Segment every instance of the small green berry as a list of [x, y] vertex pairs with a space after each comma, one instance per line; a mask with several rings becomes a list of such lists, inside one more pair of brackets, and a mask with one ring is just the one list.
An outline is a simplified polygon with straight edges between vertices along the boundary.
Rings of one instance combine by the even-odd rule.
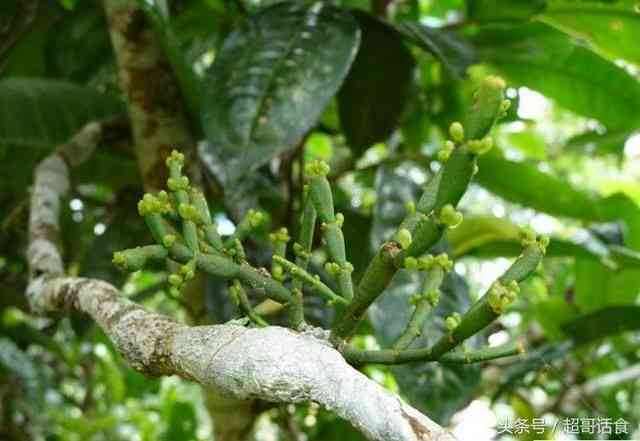
[[449, 134], [453, 140], [454, 141], [460, 143], [464, 141], [464, 129], [461, 123], [456, 121], [451, 124], [449, 128]]
[[412, 201], [407, 201], [404, 205], [404, 206], [406, 213], [410, 215], [415, 213], [416, 211], [416, 207], [414, 202]]
[[419, 268], [418, 260], [414, 257], [408, 257], [404, 259], [404, 267], [409, 270], [415, 270]]
[[411, 245], [412, 241], [412, 236], [410, 231], [404, 228], [401, 229], [397, 231], [395, 239], [400, 245], [402, 249], [406, 249]]
[[463, 218], [462, 213], [456, 210], [451, 204], [447, 204], [441, 209], [439, 219], [441, 223], [449, 227], [449, 228], [453, 228], [457, 226], [462, 222]]
[[309, 178], [316, 177], [322, 177], [327, 175], [330, 171], [330, 167], [326, 162], [319, 160], [315, 160], [305, 165], [305, 176]]
[[181, 286], [183, 282], [183, 278], [180, 276], [176, 274], [171, 274], [168, 279], [168, 282], [173, 286], [177, 287]]
[[171, 234], [167, 234], [162, 239], [164, 248], [170, 249], [177, 239], [177, 237], [175, 235]]

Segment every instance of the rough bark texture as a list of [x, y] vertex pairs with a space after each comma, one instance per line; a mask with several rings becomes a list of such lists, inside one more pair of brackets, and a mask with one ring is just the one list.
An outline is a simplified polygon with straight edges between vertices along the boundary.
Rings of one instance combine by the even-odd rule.
[[171, 66], [157, 43], [151, 26], [144, 12], [134, 0], [103, 0], [109, 27], [110, 35], [118, 67], [118, 74], [121, 87], [126, 93], [140, 171], [147, 189], [163, 189], [166, 176], [165, 159], [175, 147], [188, 152], [194, 151], [195, 143], [189, 129], [184, 103]]

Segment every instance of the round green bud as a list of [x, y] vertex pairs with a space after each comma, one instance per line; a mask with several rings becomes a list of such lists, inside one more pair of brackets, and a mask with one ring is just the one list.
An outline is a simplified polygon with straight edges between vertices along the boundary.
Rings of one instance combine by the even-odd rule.
[[338, 213], [335, 215], [336, 223], [339, 226], [337, 227], [342, 227], [342, 226], [344, 222], [344, 216], [342, 213]]
[[181, 286], [183, 282], [183, 278], [180, 276], [176, 274], [171, 274], [168, 279], [169, 284], [170, 284], [173, 286], [177, 287]]
[[409, 201], [405, 202], [404, 206], [406, 213], [410, 215], [415, 213], [416, 211], [416, 207], [414, 202], [412, 201]]
[[511, 105], [511, 101], [507, 99], [506, 99], [501, 102], [500, 111], [503, 113], [505, 113], [510, 109]]
[[353, 265], [349, 262], [347, 261], [344, 266], [343, 269], [343, 271], [345, 271], [349, 273], [351, 273], [355, 270], [354, 269]]
[[259, 211], [258, 211], [251, 209], [248, 212], [246, 217], [249, 227], [254, 229], [259, 227], [265, 220], [265, 214]]
[[439, 219], [441, 223], [449, 227], [449, 228], [453, 228], [457, 226], [462, 222], [463, 218], [462, 213], [456, 210], [451, 204], [447, 204], [441, 209]]
[[269, 237], [272, 242], [281, 242], [285, 243], [289, 242], [290, 238], [287, 228], [283, 227], [284, 228], [281, 228], [275, 232], [270, 234]]
[[305, 176], [309, 178], [316, 177], [322, 177], [327, 175], [330, 171], [330, 167], [326, 162], [319, 160], [315, 160], [305, 165]]
[[451, 124], [449, 128], [449, 134], [453, 141], [460, 143], [464, 141], [464, 130], [463, 126], [460, 122], [456, 121]]
[[435, 307], [439, 301], [440, 295], [440, 291], [436, 289], [435, 289], [426, 293], [426, 298], [429, 303], [432, 307]]
[[176, 165], [180, 167], [182, 167], [184, 163], [184, 155], [176, 150], [174, 149], [166, 160], [166, 163], [167, 167], [171, 167], [172, 165]]
[[407, 229], [403, 228], [397, 231], [396, 235], [395, 240], [399, 243], [402, 249], [406, 249], [411, 245], [412, 241], [412, 237], [411, 232]]
[[404, 267], [409, 270], [415, 270], [419, 268], [419, 264], [417, 259], [414, 257], [408, 257], [404, 259]]
[[422, 299], [423, 298], [422, 295], [418, 293], [415, 293], [409, 296], [408, 303], [411, 305], [417, 305]]
[[449, 141], [446, 141], [443, 147], [438, 151], [437, 156], [438, 160], [441, 162], [446, 162], [449, 158], [454, 150], [455, 146], [454, 142], [447, 140]]
[[451, 316], [450, 316], [445, 319], [445, 327], [451, 332], [455, 330], [458, 326], [458, 322], [455, 317]]
[[469, 149], [472, 153], [479, 156], [483, 155], [487, 153], [492, 149], [493, 145], [493, 137], [487, 136], [481, 140], [473, 140], [468, 142]]
[[162, 238], [163, 246], [166, 248], [171, 248], [177, 239], [177, 237], [175, 235], [171, 234], [167, 234]]
[[333, 277], [337, 277], [341, 271], [341, 267], [336, 263], [334, 262], [326, 262], [324, 266], [325, 270]]
[[453, 262], [451, 261], [446, 253], [442, 253], [440, 254], [434, 258], [435, 262], [434, 263], [440, 266], [444, 272], [450, 272], [453, 267]]
[[186, 220], [189, 220], [194, 222], [199, 223], [201, 219], [199, 212], [195, 206], [188, 204], [182, 203], [178, 208], [178, 212], [181, 217]]
[[122, 269], [126, 270], [127, 268], [126, 262], [126, 258], [123, 252], [114, 252], [112, 261], [113, 263], [114, 264]]
[[272, 270], [272, 276], [275, 280], [280, 281], [284, 280], [284, 271], [281, 265], [273, 265]]

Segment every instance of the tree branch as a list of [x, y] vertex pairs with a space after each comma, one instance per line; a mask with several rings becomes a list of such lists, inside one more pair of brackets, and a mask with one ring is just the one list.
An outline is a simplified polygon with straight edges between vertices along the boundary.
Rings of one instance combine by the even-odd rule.
[[57, 247], [59, 206], [69, 187], [69, 166], [62, 152], [84, 145], [89, 152], [99, 143], [103, 129], [99, 123], [90, 123], [67, 144], [45, 159], [36, 169], [31, 205], [29, 260], [32, 278], [26, 294], [35, 313], [45, 314], [67, 312], [73, 309], [87, 314], [94, 319], [134, 369], [150, 376], [176, 375], [212, 388], [225, 396], [241, 399], [260, 399], [273, 402], [292, 403], [315, 401], [347, 420], [371, 440], [388, 441], [408, 441], [455, 440], [448, 432], [375, 382], [351, 367], [327, 341], [327, 333], [314, 331], [299, 333], [282, 327], [248, 328], [231, 324], [190, 327], [149, 311], [121, 296], [116, 288], [105, 282], [93, 279], [64, 277], [62, 259]]

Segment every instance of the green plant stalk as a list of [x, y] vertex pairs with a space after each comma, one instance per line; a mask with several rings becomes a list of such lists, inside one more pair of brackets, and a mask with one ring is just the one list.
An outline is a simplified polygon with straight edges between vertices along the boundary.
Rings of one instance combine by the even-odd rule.
[[[187, 246], [195, 252], [198, 252], [199, 248], [197, 229], [196, 223], [191, 220], [182, 218], [182, 227], [184, 239]], [[181, 188], [172, 190], [175, 206], [178, 211], [181, 206], [190, 204], [190, 199], [186, 190]], [[176, 160], [168, 162], [169, 174], [170, 178], [177, 180], [182, 179], [182, 164]]]
[[124, 270], [129, 271], [136, 271], [141, 269], [150, 261], [163, 261], [168, 256], [168, 252], [162, 245], [148, 245], [129, 249], [114, 253], [113, 262]]
[[242, 286], [239, 282], [235, 285], [237, 296], [238, 306], [241, 312], [245, 315], [253, 322], [258, 326], [263, 327], [268, 326], [268, 322], [265, 321], [260, 315], [256, 313], [251, 304], [248, 297], [246, 292]]
[[444, 279], [445, 271], [440, 266], [436, 265], [430, 270], [426, 274], [421, 291], [423, 295], [417, 302], [413, 313], [404, 332], [397, 338], [392, 347], [394, 349], [404, 349], [410, 346], [413, 341], [421, 335], [424, 323], [429, 316], [433, 308], [432, 302], [427, 298], [425, 294], [439, 289]]
[[[474, 335], [486, 327], [498, 318], [501, 315], [495, 311], [489, 303], [488, 299], [489, 295], [483, 295], [468, 311], [462, 318], [461, 322], [451, 333], [440, 338], [434, 345], [431, 351], [432, 356], [437, 358], [460, 344], [468, 338]], [[503, 284], [507, 284], [513, 281], [520, 282], [534, 272], [544, 255], [544, 251], [538, 244], [534, 244], [527, 247], [522, 254], [506, 271], [498, 280]]]
[[[434, 211], [449, 204], [455, 207], [466, 190], [472, 178], [476, 164], [476, 156], [469, 151], [465, 145], [456, 148], [440, 170], [427, 184], [424, 192], [417, 206], [418, 211], [427, 218], [418, 221], [410, 232], [416, 244], [404, 252], [394, 254], [393, 259], [388, 259], [391, 241], [383, 245], [369, 265], [356, 290], [354, 299], [343, 315], [338, 318], [332, 328], [331, 338], [334, 343], [341, 345], [340, 341], [349, 338], [356, 329], [366, 310], [379, 296], [388, 285], [398, 268], [402, 266], [405, 257], [416, 256], [426, 251], [438, 241], [442, 235], [441, 225], [437, 225]], [[467, 131], [467, 139], [480, 139], [487, 135], [502, 112], [502, 105], [504, 98], [504, 81], [495, 77], [488, 77], [483, 82], [475, 98], [472, 110], [467, 117], [466, 124], [470, 125]], [[411, 219], [406, 219], [404, 224], [412, 224]]]
[[279, 256], [273, 256], [273, 260], [284, 268], [292, 277], [301, 281], [307, 284], [313, 288], [313, 290], [330, 302], [335, 303], [348, 304], [347, 300], [333, 292], [328, 286], [323, 283], [317, 278], [310, 274], [305, 270], [299, 267], [295, 264]]
[[203, 223], [202, 227], [206, 243], [212, 247], [217, 251], [222, 252], [224, 247], [217, 230], [217, 225], [213, 222], [206, 199], [200, 191], [192, 190], [191, 199], [198, 212]]
[[319, 218], [322, 223], [322, 233], [328, 249], [329, 255], [334, 262], [339, 265], [340, 269], [337, 275], [337, 280], [342, 296], [349, 301], [353, 298], [353, 284], [349, 267], [346, 257], [345, 245], [340, 221], [334, 212], [333, 198], [331, 188], [326, 176], [322, 175], [317, 175], [309, 177], [309, 195]]
[[356, 328], [360, 322], [369, 306], [386, 287], [390, 282], [397, 270], [394, 264], [394, 259], [400, 250], [398, 246], [395, 242], [385, 242], [368, 266], [358, 285], [356, 294], [351, 302], [344, 312], [335, 323], [332, 332], [332, 341], [336, 344], [341, 345], [340, 340], [350, 335]]
[[[297, 253], [296, 258], [296, 265], [306, 271], [309, 261], [314, 237], [317, 214], [313, 204], [308, 195], [305, 199], [304, 207], [300, 222], [300, 229], [298, 235], [298, 244], [301, 252]], [[290, 323], [294, 329], [299, 329], [304, 322], [304, 307], [303, 282], [297, 278], [293, 280], [292, 289], [293, 298], [288, 311]]]
[[263, 295], [279, 302], [286, 303], [290, 302], [292, 297], [291, 292], [283, 285], [277, 281], [263, 274], [259, 271], [246, 263], [238, 264], [225, 257], [217, 255], [201, 253], [197, 255], [197, 267], [201, 270], [213, 275], [228, 279], [238, 279], [259, 292]]
[[343, 355], [348, 362], [353, 365], [372, 364], [384, 364], [388, 365], [409, 363], [410, 362], [438, 362], [446, 364], [469, 364], [488, 361], [521, 354], [523, 350], [522, 346], [516, 342], [512, 342], [501, 346], [491, 348], [489, 347], [470, 352], [456, 352], [444, 354], [439, 357], [435, 356], [428, 348], [397, 350], [393, 349], [385, 350], [363, 351], [348, 347], [343, 351]]

